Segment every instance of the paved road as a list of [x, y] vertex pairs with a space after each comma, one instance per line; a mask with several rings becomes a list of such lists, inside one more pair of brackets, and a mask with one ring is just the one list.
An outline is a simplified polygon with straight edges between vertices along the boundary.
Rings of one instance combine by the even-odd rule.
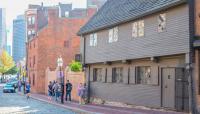
[[0, 114], [74, 114], [76, 113], [69, 110], [59, 107], [49, 104], [32, 99], [27, 100], [25, 96], [18, 95], [17, 93], [2, 93], [2, 88], [0, 84]]

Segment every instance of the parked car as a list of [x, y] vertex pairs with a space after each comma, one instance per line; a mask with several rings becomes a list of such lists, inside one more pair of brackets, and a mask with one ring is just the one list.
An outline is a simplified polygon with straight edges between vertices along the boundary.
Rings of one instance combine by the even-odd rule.
[[3, 93], [15, 93], [15, 89], [13, 85], [14, 84], [8, 83], [4, 85], [3, 89]]

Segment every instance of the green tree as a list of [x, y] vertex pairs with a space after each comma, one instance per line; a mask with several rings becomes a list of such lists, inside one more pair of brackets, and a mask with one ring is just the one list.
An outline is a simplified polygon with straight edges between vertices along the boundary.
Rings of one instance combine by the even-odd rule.
[[72, 61], [72, 62], [69, 66], [71, 70], [71, 71], [75, 72], [79, 72], [82, 71], [82, 64], [80, 62]]
[[5, 50], [3, 50], [0, 56], [0, 73], [1, 73], [3, 78], [4, 78], [4, 74], [13, 67], [15, 66], [13, 59]]
[[11, 74], [12, 75], [17, 74], [19, 70], [16, 66], [14, 66], [11, 68], [6, 72], [3, 74], [7, 75]]

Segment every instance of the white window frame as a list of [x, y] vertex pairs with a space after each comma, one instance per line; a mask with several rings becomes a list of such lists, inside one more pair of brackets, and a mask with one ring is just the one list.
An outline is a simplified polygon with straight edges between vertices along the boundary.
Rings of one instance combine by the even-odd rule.
[[95, 34], [90, 34], [90, 44], [89, 42], [90, 46], [97, 46], [97, 33], [93, 33]]
[[[162, 32], [166, 30], [166, 13], [162, 13], [164, 14], [160, 14], [158, 17], [158, 32]], [[161, 21], [161, 19], [162, 19], [162, 20]]]
[[115, 28], [109, 29], [109, 38], [108, 42], [111, 43], [119, 41], [118, 40], [118, 31], [119, 33], [118, 27], [113, 27]]
[[132, 25], [132, 38], [143, 37], [145, 33], [144, 26], [145, 28], [144, 20], [140, 20], [140, 21], [133, 22]]

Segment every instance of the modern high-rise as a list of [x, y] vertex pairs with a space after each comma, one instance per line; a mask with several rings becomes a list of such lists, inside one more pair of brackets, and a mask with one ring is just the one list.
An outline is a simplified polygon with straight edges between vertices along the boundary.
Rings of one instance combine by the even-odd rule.
[[6, 38], [6, 22], [5, 19], [6, 21], [5, 17], [6, 19], [5, 15], [6, 17], [5, 13], [5, 9], [4, 8], [0, 8], [0, 49], [1, 49], [5, 46], [6, 40], [5, 42]]
[[22, 15], [18, 16], [17, 17], [17, 18], [13, 20], [13, 49], [12, 49], [14, 61], [17, 62], [23, 59], [25, 56], [26, 50], [25, 52], [26, 48], [25, 44], [26, 40], [26, 26], [25, 17]]

